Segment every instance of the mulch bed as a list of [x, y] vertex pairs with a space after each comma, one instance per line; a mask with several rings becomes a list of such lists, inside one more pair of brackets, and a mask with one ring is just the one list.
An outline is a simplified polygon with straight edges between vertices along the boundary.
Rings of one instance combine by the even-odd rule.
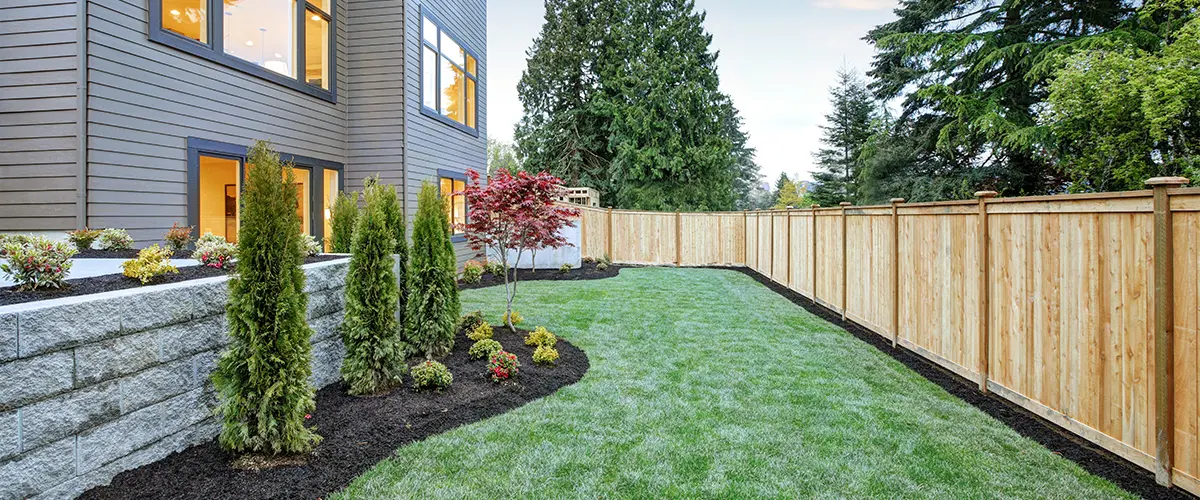
[[796, 292], [750, 269], [721, 267], [727, 270], [742, 272], [815, 315], [846, 330], [859, 339], [894, 358], [946, 391], [1002, 422], [1022, 435], [1039, 443], [1056, 454], [1073, 461], [1092, 474], [1105, 478], [1128, 491], [1148, 499], [1190, 499], [1196, 497], [1178, 488], [1166, 488], [1157, 484], [1152, 473], [1116, 455], [1057, 426], [993, 393], [983, 393], [978, 389], [977, 382], [968, 380], [904, 348], [893, 348], [889, 340], [849, 320], [843, 321], [839, 313], [814, 303]]
[[[142, 285], [138, 280], [125, 277], [121, 274], [113, 274], [84, 278], [66, 280], [66, 287], [61, 289], [51, 289], [31, 291], [17, 291], [16, 286], [0, 288], [0, 306], [75, 296], [85, 295], [146, 286], [172, 283], [224, 275], [233, 271], [213, 268], [199, 265], [180, 267], [178, 274], [167, 274], [156, 278], [146, 285]], [[345, 258], [341, 255], [319, 255], [305, 258], [305, 264]], [[109, 256], [113, 253], [106, 252]]]
[[[560, 281], [588, 280], [609, 278], [617, 276], [621, 268], [630, 266], [611, 264], [604, 270], [599, 270], [595, 262], [585, 262], [579, 267], [563, 272], [556, 268], [552, 269], [539, 269], [535, 271], [527, 269], [509, 269], [510, 280], [515, 277], [518, 281], [535, 281], [539, 280]], [[466, 283], [459, 279], [458, 284], [459, 290], [466, 290], [489, 287], [498, 285], [504, 286], [504, 276], [490, 273], [484, 273], [480, 282], [476, 283]]]
[[497, 385], [486, 373], [486, 360], [470, 360], [467, 353], [471, 343], [460, 331], [451, 354], [441, 359], [455, 376], [452, 386], [443, 392], [412, 392], [409, 383], [383, 396], [359, 398], [346, 395], [339, 382], [317, 392], [317, 408], [310, 421], [324, 438], [305, 465], [279, 467], [257, 471], [237, 470], [229, 466], [236, 457], [222, 451], [214, 441], [173, 454], [157, 462], [119, 474], [110, 485], [88, 490], [81, 498], [97, 499], [156, 498], [237, 498], [241, 499], [294, 498], [320, 499], [348, 485], [351, 480], [391, 455], [401, 446], [467, 424], [509, 411], [580, 380], [590, 365], [585, 353], [561, 338], [556, 347], [561, 357], [556, 367], [537, 366], [532, 361], [532, 348], [523, 345], [523, 334], [513, 334], [506, 328], [496, 327], [494, 336], [508, 351], [517, 355], [522, 367], [514, 380]]

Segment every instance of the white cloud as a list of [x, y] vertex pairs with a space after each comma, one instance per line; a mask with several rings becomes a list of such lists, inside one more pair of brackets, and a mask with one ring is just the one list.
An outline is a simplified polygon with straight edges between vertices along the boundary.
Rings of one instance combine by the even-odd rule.
[[817, 0], [814, 4], [818, 7], [836, 9], [863, 10], [861, 11], [891, 9], [897, 6], [898, 2], [895, 0]]

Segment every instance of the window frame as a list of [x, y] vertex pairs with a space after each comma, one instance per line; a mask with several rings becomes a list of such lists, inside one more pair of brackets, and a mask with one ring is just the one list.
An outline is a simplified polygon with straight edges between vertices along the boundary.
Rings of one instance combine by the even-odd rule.
[[[457, 171], [442, 169], [437, 169], [437, 178], [440, 192], [440, 183], [443, 178], [455, 181], [462, 181], [465, 189], [468, 179], [466, 173]], [[455, 229], [451, 226], [451, 242], [457, 243], [466, 241], [465, 231], [460, 233], [454, 233]], [[464, 223], [469, 222], [470, 206], [463, 194], [464, 202]], [[453, 201], [451, 201], [450, 224], [453, 225]]]
[[[293, 19], [296, 39], [294, 74], [290, 76], [280, 74], [224, 52], [224, 0], [207, 0], [207, 16], [208, 43], [202, 43], [162, 28], [162, 0], [148, 0], [149, 9], [149, 40], [222, 65], [332, 103], [337, 103], [337, 87], [336, 28], [338, 16], [338, 0], [330, 0], [330, 12], [325, 12], [318, 6], [307, 0], [291, 0], [295, 5], [296, 19]], [[319, 14], [329, 23], [328, 58], [331, 65], [329, 69], [329, 90], [305, 82], [305, 29], [309, 9]]]
[[[480, 106], [479, 95], [479, 77], [482, 60], [474, 51], [457, 36], [445, 28], [445, 24], [422, 5], [419, 12], [417, 35], [419, 50], [417, 72], [419, 93], [418, 102], [422, 114], [470, 135], [479, 138], [479, 110]], [[462, 71], [465, 79], [474, 82], [475, 95], [473, 100], [475, 104], [473, 120], [475, 127], [469, 127], [464, 123], [460, 123], [442, 114], [440, 110], [441, 97], [441, 63], [445, 58], [440, 49], [440, 36], [436, 37], [439, 46], [430, 45], [425, 38], [425, 20], [428, 20], [438, 28], [439, 34], [445, 35], [459, 45], [466, 55], [474, 59], [476, 70], [474, 76], [467, 72], [464, 64], [460, 66], [453, 61], [446, 61]], [[435, 95], [435, 109], [425, 105], [424, 73], [426, 53], [425, 48], [431, 48], [437, 56], [435, 67], [435, 87], [440, 90]], [[464, 82], [464, 99], [467, 85]]]
[[[200, 156], [206, 156], [237, 160], [239, 162], [237, 175], [239, 179], [244, 179], [249, 147], [194, 137], [187, 137], [187, 224], [191, 227], [200, 227], [199, 214]], [[319, 241], [323, 241], [324, 236], [323, 211], [323, 195], [325, 191], [323, 169], [329, 169], [338, 171], [338, 193], [345, 192], [345, 169], [342, 163], [280, 152], [280, 159], [282, 163], [293, 162], [296, 169], [307, 170], [309, 174], [309, 233]], [[239, 204], [242, 197], [239, 191]], [[240, 189], [245, 189], [243, 182]]]

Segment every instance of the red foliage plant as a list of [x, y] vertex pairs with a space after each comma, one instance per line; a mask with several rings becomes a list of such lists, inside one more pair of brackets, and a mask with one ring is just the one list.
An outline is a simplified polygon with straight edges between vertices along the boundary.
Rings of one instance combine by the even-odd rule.
[[[557, 200], [565, 191], [561, 179], [545, 172], [530, 174], [526, 172], [513, 173], [501, 168], [483, 183], [479, 173], [473, 170], [467, 172], [469, 181], [464, 191], [469, 209], [468, 222], [461, 225], [472, 248], [477, 251], [491, 249], [506, 270], [517, 263], [525, 253], [545, 248], [559, 248], [569, 244], [560, 232], [565, 227], [573, 227], [575, 218], [580, 216], [579, 210], [558, 204]], [[507, 311], [511, 313], [517, 285], [515, 272], [510, 286], [508, 273], [504, 273], [507, 304]], [[509, 250], [515, 253], [515, 262], [509, 262]]]

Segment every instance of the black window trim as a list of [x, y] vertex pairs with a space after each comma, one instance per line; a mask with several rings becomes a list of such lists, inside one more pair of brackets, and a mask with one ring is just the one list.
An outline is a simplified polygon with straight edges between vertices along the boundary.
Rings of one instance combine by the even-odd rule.
[[[445, 28], [445, 24], [435, 15], [423, 6], [419, 9], [420, 17], [418, 21], [418, 41], [419, 49], [418, 67], [419, 107], [423, 115], [433, 118], [451, 127], [477, 138], [479, 137], [479, 75], [482, 61], [473, 50], [458, 37]], [[439, 46], [430, 46], [425, 39], [425, 18], [438, 27], [439, 31], [449, 37], [462, 48], [464, 52], [476, 61], [476, 75], [470, 75], [463, 66], [464, 77], [475, 82], [475, 112], [474, 122], [476, 126], [472, 128], [443, 115], [439, 109], [425, 107], [424, 100], [425, 93], [424, 84], [424, 74], [425, 48], [431, 48], [438, 56], [438, 60], [442, 57]], [[435, 87], [440, 90], [435, 97], [435, 103], [440, 109], [441, 68], [438, 63], [435, 70]], [[449, 61], [457, 67], [454, 62]]]
[[[440, 193], [440, 179], [445, 178], [456, 180], [460, 180], [464, 182], [464, 188], [468, 180], [466, 173], [452, 170], [442, 169], [438, 168], [437, 171], [439, 190]], [[451, 240], [453, 243], [457, 243], [466, 241], [465, 233], [454, 234], [452, 227]], [[469, 208], [464, 196], [464, 220], [468, 220]]]
[[[338, 0], [330, 0], [330, 11], [326, 13], [307, 0], [292, 0], [296, 5], [296, 35], [297, 39], [295, 59], [296, 75], [290, 77], [274, 72], [237, 57], [224, 53], [223, 42], [224, 0], [207, 0], [208, 43], [201, 43], [162, 28], [162, 0], [149, 0], [149, 40], [289, 88], [332, 103], [337, 103], [337, 83], [336, 33]], [[331, 66], [328, 70], [329, 76], [329, 90], [304, 82], [303, 75], [305, 64], [305, 21], [309, 7], [329, 22], [328, 60]], [[219, 15], [213, 15], [215, 7], [221, 7]]]
[[[200, 156], [220, 157], [239, 161], [239, 177], [244, 175], [241, 170], [246, 163], [249, 147], [228, 143], [194, 137], [187, 137], [187, 226], [199, 228], [199, 185], [200, 177], [199, 162]], [[319, 241], [323, 241], [324, 235], [323, 213], [324, 175], [323, 169], [329, 169], [338, 171], [338, 192], [345, 192], [345, 169], [342, 163], [299, 155], [280, 153], [281, 161], [294, 163], [295, 168], [309, 171], [309, 204], [310, 234]]]

